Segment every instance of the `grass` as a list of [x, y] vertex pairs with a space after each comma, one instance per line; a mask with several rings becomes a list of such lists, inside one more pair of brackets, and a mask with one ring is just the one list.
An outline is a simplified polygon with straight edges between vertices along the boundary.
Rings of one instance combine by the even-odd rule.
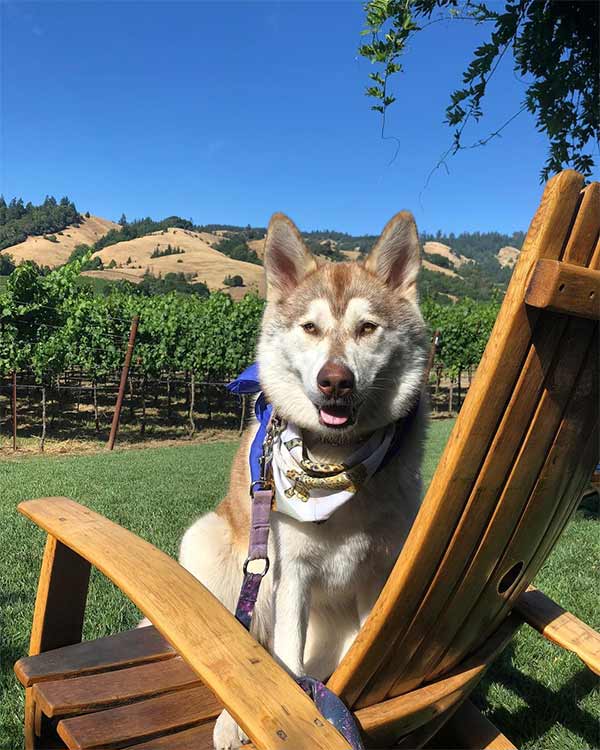
[[[26, 652], [43, 542], [43, 534], [15, 512], [15, 504], [23, 499], [47, 495], [67, 495], [110, 517], [174, 556], [183, 531], [195, 517], [212, 507], [225, 491], [228, 467], [236, 448], [235, 442], [123, 451], [66, 457], [59, 456], [27, 458], [16, 461], [0, 461], [0, 543], [2, 551], [0, 579], [0, 749], [16, 750], [22, 746], [23, 693], [12, 673], [13, 662]], [[524, 627], [475, 693], [475, 701], [520, 748], [540, 750], [580, 750], [600, 747], [600, 705], [596, 679], [574, 656], [546, 642]], [[600, 629], [598, 602], [600, 571], [600, 523], [597, 517], [580, 511], [571, 523], [536, 581], [547, 593], [590, 624]], [[83, 637], [99, 637], [134, 625], [139, 615], [133, 605], [100, 575], [93, 575]], [[424, 472], [427, 482], [431, 477], [452, 426], [450, 421], [435, 421], [431, 426]]]

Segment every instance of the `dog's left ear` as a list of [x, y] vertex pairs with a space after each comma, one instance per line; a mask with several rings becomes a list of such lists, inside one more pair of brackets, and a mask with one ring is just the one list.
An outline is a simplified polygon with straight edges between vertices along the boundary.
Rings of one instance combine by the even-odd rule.
[[365, 263], [365, 268], [381, 277], [389, 286], [400, 291], [409, 298], [417, 300], [416, 280], [420, 269], [421, 261], [417, 229], [413, 215], [407, 211], [402, 211], [394, 216], [386, 225], [379, 240], [369, 254]]
[[267, 289], [267, 299], [280, 299], [294, 290], [304, 276], [317, 268], [317, 263], [314, 257], [306, 247], [296, 226], [287, 216], [281, 213], [277, 213], [272, 216], [269, 225], [265, 245], [264, 263], [266, 271]]

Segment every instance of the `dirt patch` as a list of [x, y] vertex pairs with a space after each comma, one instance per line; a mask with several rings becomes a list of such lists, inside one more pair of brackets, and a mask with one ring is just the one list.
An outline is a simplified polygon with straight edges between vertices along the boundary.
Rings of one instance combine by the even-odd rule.
[[[4, 441], [0, 446], [0, 460], [20, 460], [33, 457], [95, 454], [106, 451], [106, 442], [72, 439], [67, 440], [47, 439], [43, 454], [39, 449], [39, 440], [35, 438], [19, 438], [17, 442], [17, 451], [12, 451], [12, 445]], [[150, 448], [179, 447], [189, 445], [236, 441], [239, 437], [238, 430], [209, 428], [197, 433], [192, 437], [183, 437], [176, 439], [150, 439], [133, 441], [126, 439], [117, 442], [114, 451], [137, 450], [142, 450]]]
[[518, 249], [511, 246], [505, 246], [499, 250], [496, 256], [500, 265], [499, 266], [512, 268], [515, 264], [519, 256], [520, 252]]
[[[459, 268], [463, 265], [474, 262], [473, 260], [461, 255], [456, 254], [452, 249], [452, 248], [442, 243], [434, 241], [428, 241], [423, 245], [424, 254], [435, 254], [447, 258], [455, 268]], [[441, 268], [436, 265], [435, 270], [441, 270]]]

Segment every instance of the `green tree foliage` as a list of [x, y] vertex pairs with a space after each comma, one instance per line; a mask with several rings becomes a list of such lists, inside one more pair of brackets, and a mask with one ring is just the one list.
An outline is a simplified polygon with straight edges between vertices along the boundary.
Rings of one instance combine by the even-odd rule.
[[87, 259], [83, 262], [82, 269], [83, 271], [104, 270], [104, 265], [102, 259], [98, 256], [94, 256]]
[[182, 249], [178, 246], [175, 247], [168, 243], [166, 249], [165, 247], [162, 251], [158, 245], [155, 249], [151, 254], [150, 258], [155, 258], [162, 257], [179, 254], [184, 254], [185, 250]]
[[69, 256], [68, 262], [82, 259], [86, 256], [91, 256], [93, 251], [91, 247], [85, 244], [77, 244]]
[[255, 252], [248, 247], [247, 242], [241, 235], [235, 235], [225, 239], [217, 244], [216, 249], [220, 252], [233, 259], [260, 265], [262, 265], [262, 262]]
[[14, 198], [7, 204], [3, 196], [0, 196], [0, 250], [22, 242], [30, 235], [40, 236], [58, 232], [73, 224], [78, 225], [82, 219], [77, 210], [74, 203], [64, 196], [58, 203], [53, 196], [47, 197], [41, 205], [35, 206], [30, 203], [25, 204], [21, 198]]
[[195, 229], [194, 225], [188, 220], [175, 216], [168, 217], [161, 221], [155, 221], [149, 217], [129, 222], [123, 214], [119, 222], [121, 228], [111, 230], [101, 238], [95, 242], [93, 249], [97, 251], [111, 245], [124, 241], [130, 240], [173, 227], [191, 231]]
[[[500, 266], [496, 256], [499, 249], [506, 246], [510, 246], [520, 249], [526, 235], [521, 231], [515, 231], [510, 235], [497, 232], [463, 232], [457, 235], [453, 233], [446, 235], [439, 231], [435, 234], [421, 233], [421, 242], [436, 241], [451, 247], [455, 254], [462, 255], [475, 261], [478, 265], [481, 272], [493, 283], [505, 286], [510, 278], [511, 270], [505, 267]], [[463, 266], [458, 270], [461, 275], [468, 277], [474, 270]], [[428, 259], [433, 258], [429, 254]]]
[[192, 294], [202, 297], [207, 297], [209, 294], [209, 288], [202, 282], [192, 282], [189, 274], [170, 272], [163, 277], [155, 277], [149, 272], [145, 272], [142, 282], [137, 286], [138, 291], [143, 294], [149, 296], [165, 294], [174, 291], [184, 294]]
[[521, 112], [527, 110], [535, 116], [538, 130], [546, 134], [549, 143], [547, 160], [541, 171], [541, 182], [565, 166], [571, 166], [589, 177], [594, 166], [592, 147], [600, 141], [600, 78], [599, 74], [600, 44], [598, 2], [575, 0], [505, 0], [503, 5], [481, 0], [370, 0], [365, 5], [366, 27], [363, 33], [371, 38], [358, 51], [379, 69], [369, 74], [371, 82], [365, 93], [376, 101], [372, 108], [383, 115], [395, 99], [390, 90], [389, 79], [403, 69], [399, 61], [414, 36], [433, 23], [452, 18], [491, 25], [490, 38], [473, 52], [473, 57], [463, 75], [463, 86], [451, 93], [446, 113], [446, 122], [454, 128], [453, 144], [445, 156], [465, 148], [463, 133], [469, 120], [479, 121], [483, 114], [483, 103], [496, 68], [508, 51], [512, 51], [515, 73], [526, 78], [524, 98], [517, 112], [508, 112], [506, 122], [495, 131], [472, 145], [483, 145], [493, 138]]
[[432, 299], [425, 299], [421, 305], [423, 314], [432, 333], [440, 329], [441, 337], [438, 360], [442, 362], [445, 371], [451, 377], [455, 377], [459, 372], [478, 365], [491, 332], [500, 307], [499, 302], [478, 303], [469, 299], [465, 299], [453, 305], [440, 304]]
[[6, 290], [0, 294], [0, 376], [16, 370], [32, 369], [38, 382], [44, 383], [68, 367], [80, 367], [96, 380], [118, 371], [122, 364], [131, 318], [139, 313], [140, 321], [134, 361], [135, 371], [149, 378], [176, 371], [192, 371], [201, 378], [222, 381], [233, 377], [252, 361], [264, 301], [254, 295], [247, 295], [237, 303], [224, 293], [182, 294], [178, 291], [152, 296], [133, 294], [124, 287], [113, 287], [106, 297], [95, 295], [90, 285], [77, 283], [82, 261], [75, 261], [43, 277], [32, 263], [27, 263], [17, 268], [9, 278]]
[[0, 276], [6, 276], [10, 275], [15, 268], [15, 264], [13, 259], [10, 254], [2, 253], [4, 254], [0, 254]]
[[454, 269], [454, 265], [447, 257], [434, 253], [427, 253], [423, 258], [439, 267], [446, 268], [452, 270]]
[[223, 280], [223, 282], [226, 286], [233, 287], [244, 287], [244, 281], [242, 275], [227, 275]]
[[336, 246], [331, 239], [326, 239], [318, 241], [313, 239], [307, 238], [305, 242], [308, 248], [313, 254], [322, 256], [334, 262], [342, 262], [348, 259]]

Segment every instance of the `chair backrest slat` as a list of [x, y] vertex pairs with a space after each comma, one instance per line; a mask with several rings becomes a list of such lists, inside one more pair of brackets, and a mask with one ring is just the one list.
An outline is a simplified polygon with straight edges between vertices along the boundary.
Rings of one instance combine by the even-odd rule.
[[[416, 687], [420, 683], [451, 668], [492, 632], [507, 612], [513, 597], [528, 584], [566, 521], [578, 485], [575, 479], [564, 487], [565, 471], [580, 478], [577, 467], [594, 460], [585, 455], [580, 440], [594, 430], [598, 418], [590, 404], [595, 361], [590, 351], [595, 344], [594, 322], [527, 308], [523, 302], [528, 279], [538, 259], [564, 260], [577, 265], [593, 265], [600, 228], [600, 185], [596, 183], [581, 191], [582, 177], [568, 170], [550, 181], [533, 220], [484, 356], [409, 538], [372, 613], [352, 648], [330, 681], [330, 686], [352, 705], [365, 706]], [[498, 583], [512, 567], [515, 577], [502, 593], [498, 593]], [[528, 540], [524, 525], [535, 530]], [[547, 498], [550, 489], [560, 497]]]

